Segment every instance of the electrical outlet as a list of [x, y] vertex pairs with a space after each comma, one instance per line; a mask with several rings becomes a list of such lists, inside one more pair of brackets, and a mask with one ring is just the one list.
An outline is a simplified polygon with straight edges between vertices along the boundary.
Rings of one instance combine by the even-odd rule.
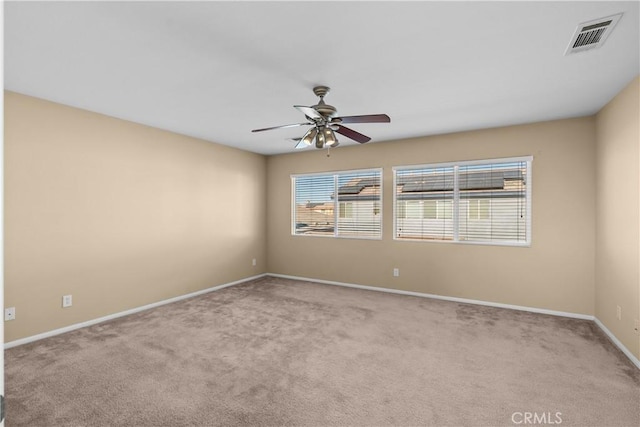
[[72, 305], [72, 295], [64, 295], [62, 298], [62, 307], [64, 308], [71, 307]]
[[399, 277], [399, 270], [398, 268], [394, 268], [393, 271], [393, 276], [395, 277]]
[[618, 306], [616, 306], [616, 316], [617, 320], [621, 320], [621, 308], [618, 304]]
[[253, 258], [252, 262], [252, 266], [256, 266], [257, 265], [257, 261], [256, 258]]
[[4, 320], [7, 321], [15, 320], [16, 316], [16, 311], [15, 307], [9, 307], [5, 309], [5, 316]]

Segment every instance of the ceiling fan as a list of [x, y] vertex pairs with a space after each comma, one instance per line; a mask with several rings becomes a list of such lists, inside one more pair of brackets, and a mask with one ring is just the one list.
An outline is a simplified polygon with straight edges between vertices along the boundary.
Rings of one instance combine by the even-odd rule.
[[349, 116], [337, 117], [337, 109], [333, 106], [329, 105], [324, 102], [324, 96], [329, 92], [330, 88], [326, 86], [317, 86], [313, 88], [314, 94], [320, 98], [320, 101], [315, 105], [309, 107], [305, 106], [295, 105], [294, 107], [304, 114], [307, 122], [251, 130], [254, 132], [260, 132], [270, 130], [303, 126], [312, 126], [304, 135], [303, 137], [294, 139], [297, 143], [295, 147], [297, 149], [305, 148], [312, 145], [315, 139], [315, 147], [321, 149], [327, 147], [336, 147], [338, 143], [335, 132], [360, 143], [365, 143], [371, 140], [371, 138], [343, 125], [345, 123], [349, 124], [354, 123], [386, 123], [390, 122], [390, 117], [385, 114], [380, 114]]

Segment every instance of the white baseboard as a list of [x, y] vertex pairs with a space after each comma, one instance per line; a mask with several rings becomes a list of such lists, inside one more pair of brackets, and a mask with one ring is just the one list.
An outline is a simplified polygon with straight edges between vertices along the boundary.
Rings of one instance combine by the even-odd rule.
[[594, 319], [595, 322], [600, 328], [617, 347], [625, 354], [638, 369], [640, 369], [640, 360], [621, 342], [617, 338], [596, 316]]
[[566, 312], [523, 306], [507, 304], [455, 297], [444, 296], [410, 291], [401, 290], [390, 288], [369, 286], [340, 282], [314, 279], [294, 276], [268, 273], [269, 276], [295, 280], [315, 282], [325, 284], [347, 287], [376, 291], [397, 294], [421, 297], [462, 303], [502, 308], [551, 315], [555, 316], [566, 317], [588, 320], [594, 320], [594, 316], [576, 313]]
[[481, 305], [543, 314], [594, 321], [620, 350], [629, 358], [634, 365], [640, 369], [640, 362], [604, 325], [601, 321], [594, 316], [576, 313], [566, 312], [523, 306], [483, 301], [463, 298], [443, 296], [439, 295], [400, 290], [390, 288], [378, 287], [331, 281], [287, 275], [268, 273], [269, 276], [295, 280], [315, 282], [324, 284], [355, 288], [382, 292], [422, 297], [462, 303]]
[[267, 273], [262, 274], [246, 278], [186, 294], [160, 301], [131, 309], [94, 319], [38, 334], [9, 342], [5, 343], [4, 348], [7, 349], [57, 335], [100, 323], [160, 306], [190, 298], [211, 292], [259, 278], [267, 276]]
[[382, 292], [428, 298], [462, 303], [479, 305], [565, 317], [594, 321], [598, 326], [609, 338], [631, 361], [640, 370], [640, 360], [627, 349], [599, 319], [594, 316], [582, 314], [515, 305], [431, 294], [387, 288], [309, 278], [297, 276], [268, 273], [262, 274], [235, 281], [153, 303], [105, 316], [39, 334], [8, 342], [3, 347], [7, 349], [35, 341], [75, 330], [167, 304], [190, 298], [267, 276], [304, 281]]

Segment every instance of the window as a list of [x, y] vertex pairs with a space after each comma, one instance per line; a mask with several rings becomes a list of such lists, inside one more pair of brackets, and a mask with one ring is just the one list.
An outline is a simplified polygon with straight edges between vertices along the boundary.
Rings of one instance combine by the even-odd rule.
[[504, 159], [394, 168], [394, 212], [395, 239], [518, 245], [530, 245], [531, 156], [522, 158]]
[[452, 219], [452, 202], [445, 200], [426, 200], [423, 202], [424, 206], [424, 214], [423, 218], [428, 219]]
[[399, 201], [397, 205], [397, 212], [398, 218], [404, 219], [408, 218], [419, 219], [452, 219], [452, 205], [451, 201], [441, 200], [425, 200], [423, 201]]
[[357, 238], [381, 238], [382, 233], [381, 196], [381, 169], [319, 174], [299, 175], [292, 176], [293, 201], [292, 223], [292, 235], [306, 235]]
[[490, 218], [490, 199], [468, 199], [468, 209], [467, 216], [469, 220], [485, 220]]
[[353, 203], [351, 202], [340, 202], [339, 205], [339, 218], [353, 218]]

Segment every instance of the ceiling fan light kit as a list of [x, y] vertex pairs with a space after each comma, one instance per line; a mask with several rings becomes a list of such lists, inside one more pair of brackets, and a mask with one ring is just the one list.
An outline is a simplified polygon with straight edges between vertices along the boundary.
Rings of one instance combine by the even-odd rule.
[[270, 130], [303, 126], [312, 126], [304, 135], [302, 138], [296, 138], [296, 149], [306, 148], [310, 146], [315, 142], [315, 147], [319, 149], [337, 147], [339, 144], [335, 134], [336, 132], [359, 143], [364, 143], [369, 142], [371, 138], [347, 127], [343, 126], [343, 123], [386, 123], [390, 122], [389, 116], [385, 114], [379, 114], [337, 117], [337, 108], [324, 102], [324, 96], [329, 92], [330, 88], [326, 86], [317, 86], [313, 88], [314, 94], [320, 98], [319, 102], [315, 105], [308, 107], [309, 106], [294, 105], [294, 107], [304, 114], [308, 122], [257, 129], [252, 130], [252, 132], [260, 132]]

